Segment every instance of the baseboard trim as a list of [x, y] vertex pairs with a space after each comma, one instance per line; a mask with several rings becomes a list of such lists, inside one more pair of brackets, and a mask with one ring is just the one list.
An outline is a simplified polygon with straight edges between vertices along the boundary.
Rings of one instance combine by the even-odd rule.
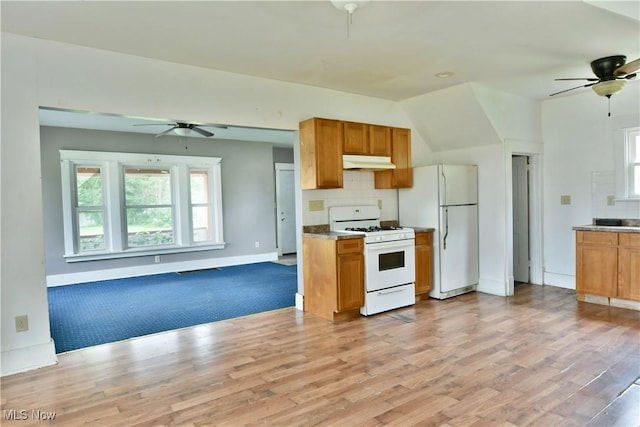
[[58, 360], [56, 355], [54, 342], [51, 339], [50, 342], [1, 352], [1, 369], [0, 376], [6, 376], [57, 364]]
[[264, 262], [274, 261], [278, 260], [277, 251], [261, 254], [220, 258], [213, 258], [171, 263], [164, 263], [122, 268], [111, 269], [74, 273], [54, 275], [48, 275], [46, 278], [47, 287], [61, 286], [86, 282], [105, 280], [169, 273], [174, 272], [223, 267]]
[[571, 275], [546, 272], [545, 270], [544, 275], [544, 284], [551, 286], [574, 290], [576, 289], [575, 284], [575, 276]]
[[296, 293], [295, 298], [295, 306], [297, 310], [304, 311], [304, 296], [298, 293]]
[[506, 289], [507, 284], [503, 281], [492, 279], [484, 278], [480, 278], [478, 284], [477, 291], [480, 292], [500, 296], [506, 296]]

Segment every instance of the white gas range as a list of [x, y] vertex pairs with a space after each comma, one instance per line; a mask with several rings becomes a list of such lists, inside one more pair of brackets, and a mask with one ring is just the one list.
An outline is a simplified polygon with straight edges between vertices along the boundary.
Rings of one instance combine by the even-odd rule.
[[415, 234], [413, 229], [398, 227], [380, 227], [381, 212], [377, 206], [350, 206], [348, 207], [329, 207], [330, 225], [330, 230], [360, 234], [364, 235], [365, 293], [365, 303], [360, 311], [362, 315], [370, 315], [414, 304], [415, 300]]

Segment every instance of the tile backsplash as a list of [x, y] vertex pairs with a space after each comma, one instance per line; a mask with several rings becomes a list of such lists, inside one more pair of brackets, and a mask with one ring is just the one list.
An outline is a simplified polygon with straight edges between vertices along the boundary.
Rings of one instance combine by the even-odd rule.
[[640, 201], [632, 200], [615, 200], [616, 191], [615, 174], [612, 170], [603, 172], [592, 172], [592, 218], [612, 218], [635, 219], [640, 219]]
[[343, 177], [343, 189], [306, 190], [302, 192], [303, 218], [303, 226], [329, 224], [328, 208], [334, 206], [377, 205], [381, 206], [381, 220], [390, 221], [398, 219], [398, 202], [397, 189], [374, 189], [374, 173], [370, 171], [359, 171], [345, 170]]

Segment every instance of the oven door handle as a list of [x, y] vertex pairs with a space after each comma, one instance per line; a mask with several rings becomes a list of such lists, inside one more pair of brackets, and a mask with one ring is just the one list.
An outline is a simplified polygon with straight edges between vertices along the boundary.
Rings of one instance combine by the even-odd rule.
[[387, 295], [389, 294], [402, 292], [406, 290], [406, 287], [402, 289], [395, 289], [379, 291], [378, 294], [379, 295]]

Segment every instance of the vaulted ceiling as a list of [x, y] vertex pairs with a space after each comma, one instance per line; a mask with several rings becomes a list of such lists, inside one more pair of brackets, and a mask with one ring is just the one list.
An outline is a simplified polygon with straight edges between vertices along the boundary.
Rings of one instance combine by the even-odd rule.
[[[402, 100], [466, 82], [475, 82], [503, 91], [536, 99], [546, 99], [550, 93], [576, 86], [582, 82], [555, 82], [555, 77], [593, 77], [589, 64], [593, 59], [616, 54], [627, 55], [629, 61], [640, 57], [640, 1], [377, 1], [373, 0], [357, 9], [349, 23], [346, 11], [339, 10], [328, 1], [1, 1], [2, 31], [179, 63], [337, 90], [393, 100]], [[448, 78], [435, 77], [442, 72], [454, 73]]]

